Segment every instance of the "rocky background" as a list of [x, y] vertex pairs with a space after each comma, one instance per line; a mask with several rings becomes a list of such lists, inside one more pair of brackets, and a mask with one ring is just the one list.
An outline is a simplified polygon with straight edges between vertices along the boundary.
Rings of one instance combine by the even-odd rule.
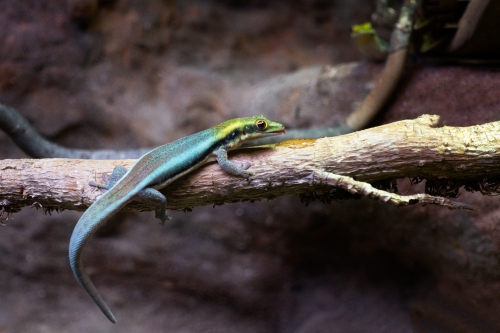
[[[174, 212], [174, 220], [160, 227], [151, 213], [119, 213], [86, 246], [85, 261], [88, 272], [119, 321], [115, 326], [108, 322], [72, 276], [67, 257], [68, 240], [81, 212], [66, 211], [49, 217], [32, 207], [14, 215], [0, 231], [0, 332], [265, 332], [288, 333], [351, 332], [500, 332], [499, 198], [463, 193], [459, 200], [475, 205], [475, 212], [452, 211], [439, 207], [420, 206], [396, 208], [366, 199], [329, 204], [313, 202], [306, 206], [296, 197], [281, 197], [272, 201], [196, 208], [190, 213]], [[381, 70], [381, 65], [363, 62], [350, 37], [350, 25], [368, 20], [374, 9], [372, 0], [338, 1], [314, 0], [288, 1], [88, 0], [4, 0], [0, 2], [0, 102], [19, 109], [45, 137], [70, 147], [123, 149], [158, 145], [213, 125], [231, 117], [262, 113], [293, 128], [337, 124], [358, 106]], [[372, 125], [416, 117], [425, 113], [440, 114], [445, 125], [466, 126], [500, 119], [500, 73], [484, 68], [437, 66], [420, 59], [408, 63], [402, 83], [387, 109]], [[4, 134], [0, 134], [0, 156], [5, 159], [26, 157]], [[423, 186], [410, 186], [408, 180], [399, 180], [400, 193], [423, 191]]]

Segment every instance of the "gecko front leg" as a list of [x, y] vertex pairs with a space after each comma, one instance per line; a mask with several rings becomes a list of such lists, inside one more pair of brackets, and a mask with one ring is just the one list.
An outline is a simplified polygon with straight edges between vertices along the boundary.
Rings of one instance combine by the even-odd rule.
[[221, 147], [216, 152], [217, 160], [220, 167], [226, 172], [232, 175], [242, 177], [247, 179], [255, 173], [246, 169], [252, 165], [248, 162], [241, 166], [239, 166], [232, 162], [228, 160], [227, 150]]

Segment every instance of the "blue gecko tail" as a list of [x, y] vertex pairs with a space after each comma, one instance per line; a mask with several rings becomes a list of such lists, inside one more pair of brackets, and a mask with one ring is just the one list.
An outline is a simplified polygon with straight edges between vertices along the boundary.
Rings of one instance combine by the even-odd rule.
[[[95, 294], [91, 294], [90, 291], [88, 291], [94, 301], [101, 310], [106, 317], [114, 324], [118, 322], [117, 321], [115, 317], [105, 302], [99, 294], [100, 293]], [[97, 292], [97, 291], [94, 286], [95, 291]]]
[[138, 193], [139, 190], [148, 184], [123, 183], [119, 181], [93, 204], [84, 213], [76, 224], [70, 239], [69, 250], [69, 259], [71, 268], [77, 280], [108, 319], [113, 323], [117, 322], [111, 311], [102, 298], [88, 275], [84, 270], [82, 256], [84, 247], [86, 243], [95, 232], [98, 229], [115, 213], [120, 209], [132, 198]]
[[84, 269], [82, 257], [83, 251], [85, 244], [95, 232], [109, 217], [114, 210], [125, 204], [126, 198], [122, 200], [106, 207], [103, 209], [98, 205], [95, 204], [84, 213], [76, 225], [70, 239], [69, 250], [69, 257], [70, 265], [75, 277], [79, 283], [85, 290], [104, 314], [112, 323], [117, 323], [116, 319], [107, 305], [100, 295], [97, 289]]
[[85, 290], [100, 309], [103, 313], [112, 323], [116, 323], [117, 321], [115, 317], [97, 290], [97, 289], [86, 272], [85, 272], [83, 268], [82, 255], [83, 246], [78, 246], [82, 243], [86, 242], [87, 237], [78, 237], [79, 233], [77, 233], [72, 235], [70, 242], [70, 248], [69, 253], [70, 265], [75, 277], [79, 283]]
[[[102, 305], [97, 304], [101, 309], [104, 314], [113, 324], [117, 323], [117, 321], [115, 317], [111, 311], [107, 306], [105, 302], [101, 299]], [[105, 309], [102, 308], [105, 307]]]

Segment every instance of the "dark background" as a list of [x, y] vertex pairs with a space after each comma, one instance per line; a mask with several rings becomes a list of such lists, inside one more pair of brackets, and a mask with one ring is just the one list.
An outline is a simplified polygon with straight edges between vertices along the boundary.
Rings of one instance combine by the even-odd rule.
[[[306, 207], [297, 197], [281, 197], [272, 201], [196, 208], [191, 213], [173, 212], [174, 220], [161, 227], [150, 213], [119, 214], [86, 246], [85, 261], [89, 274], [118, 319], [118, 325], [109, 323], [72, 276], [66, 253], [72, 229], [81, 213], [70, 211], [48, 216], [32, 207], [14, 215], [0, 231], [0, 332], [266, 332], [289, 333], [354, 332], [500, 332], [499, 199], [465, 192], [458, 200], [475, 205], [474, 212], [452, 211], [439, 207], [420, 206], [397, 208], [365, 199], [330, 204], [315, 202]], [[45, 137], [67, 146], [83, 148], [129, 148], [155, 146], [208, 127], [229, 118], [263, 112], [291, 128], [334, 124], [353, 111], [373, 85], [382, 65], [363, 62], [350, 37], [350, 25], [367, 21], [374, 9], [372, 1], [259, 1], [59, 0], [35, 1], [1, 0], [0, 5], [0, 101], [20, 110]], [[410, 60], [395, 97], [372, 125], [416, 117], [425, 113], [440, 114], [445, 125], [464, 126], [498, 120], [500, 103], [499, 73], [490, 69], [435, 65]], [[326, 87], [303, 73], [313, 67], [333, 65], [346, 76]], [[26, 158], [4, 134], [0, 134], [0, 158]], [[424, 190], [401, 179], [400, 190], [404, 193]]]

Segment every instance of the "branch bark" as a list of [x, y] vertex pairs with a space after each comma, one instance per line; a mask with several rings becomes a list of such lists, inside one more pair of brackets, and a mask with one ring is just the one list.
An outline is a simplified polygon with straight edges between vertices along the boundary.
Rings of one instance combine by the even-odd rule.
[[[313, 140], [290, 140], [265, 148], [240, 149], [229, 156], [232, 160], [238, 162], [250, 162], [255, 175], [249, 181], [225, 174], [215, 163], [207, 165], [175, 182], [164, 190], [170, 209], [180, 209], [246, 200], [258, 200], [291, 194], [299, 194], [328, 189], [327, 183], [322, 175], [326, 173], [339, 174], [370, 182], [405, 177], [418, 177], [432, 179], [482, 180], [500, 175], [500, 121], [469, 127], [438, 127], [439, 116], [425, 115], [413, 120], [406, 120], [342, 136]], [[87, 184], [91, 180], [100, 181], [103, 173], [111, 173], [116, 165], [131, 166], [135, 160], [117, 160], [105, 161], [62, 159], [47, 159], [37, 160], [23, 159], [19, 160], [5, 160], [0, 162], [0, 203], [6, 212], [14, 212], [25, 206], [43, 207], [48, 210], [61, 209], [84, 210], [95, 201], [100, 192]], [[151, 210], [155, 207], [132, 202], [127, 209]]]

